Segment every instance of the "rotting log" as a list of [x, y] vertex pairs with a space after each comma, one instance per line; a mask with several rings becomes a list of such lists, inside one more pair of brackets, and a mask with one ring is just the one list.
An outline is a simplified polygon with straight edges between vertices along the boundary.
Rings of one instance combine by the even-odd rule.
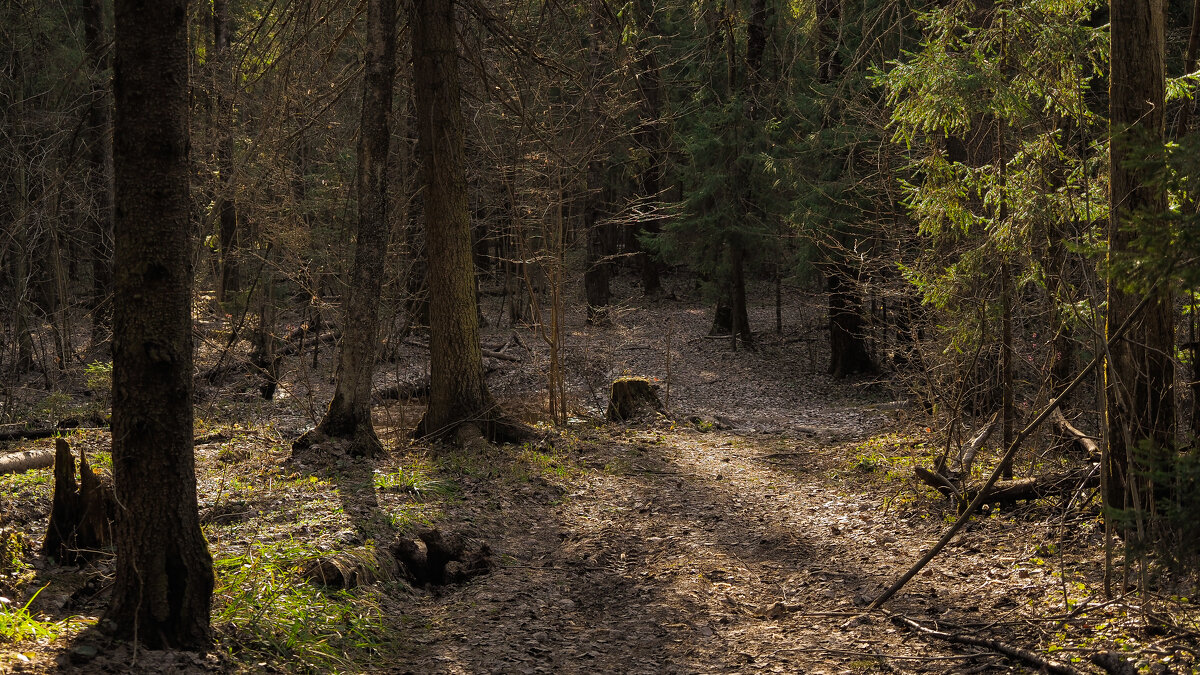
[[89, 464], [84, 453], [80, 449], [79, 482], [76, 482], [74, 457], [67, 441], [59, 437], [56, 441], [54, 461], [55, 486], [50, 519], [42, 548], [42, 554], [55, 557], [62, 564], [72, 564], [87, 560], [93, 555], [109, 545], [112, 540], [112, 523], [115, 517], [116, 505], [111, 479], [94, 471]]
[[0, 456], [0, 474], [17, 473], [35, 469], [49, 468], [54, 465], [55, 457], [55, 450], [50, 448], [40, 448], [38, 449], [22, 451]]
[[610, 396], [609, 403], [606, 413], [606, 419], [613, 421], [623, 421], [650, 412], [664, 413], [664, 408], [657, 395], [657, 387], [649, 379], [641, 377], [622, 377], [613, 381], [610, 388]]
[[403, 573], [413, 582], [419, 585], [434, 586], [449, 584], [459, 584], [489, 572], [496, 567], [490, 547], [485, 543], [475, 542], [455, 533], [443, 534], [439, 529], [426, 529], [419, 532], [416, 539], [400, 538], [390, 546], [391, 553], [402, 566]]
[[399, 564], [389, 551], [364, 548], [359, 548], [318, 557], [310, 561], [301, 569], [300, 574], [303, 578], [312, 583], [342, 589], [349, 589], [381, 581], [395, 580], [400, 574]]

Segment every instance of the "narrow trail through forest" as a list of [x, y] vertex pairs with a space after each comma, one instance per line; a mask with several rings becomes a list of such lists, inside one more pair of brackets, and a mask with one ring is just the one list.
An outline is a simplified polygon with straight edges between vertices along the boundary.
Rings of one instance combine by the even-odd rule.
[[[991, 648], [958, 645], [920, 634], [880, 612], [862, 613], [868, 603], [926, 550], [954, 517], [954, 506], [911, 476], [914, 465], [929, 465], [945, 443], [888, 385], [866, 378], [836, 381], [824, 374], [822, 308], [801, 292], [785, 299], [784, 331], [773, 333], [774, 306], [751, 306], [757, 349], [733, 351], [728, 339], [706, 337], [710, 310], [695, 300], [645, 299], [624, 287], [610, 328], [590, 328], [572, 314], [563, 332], [563, 362], [574, 416], [545, 443], [456, 450], [406, 438], [422, 407], [416, 402], [380, 401], [375, 424], [391, 453], [372, 464], [342, 460], [324, 469], [287, 462], [289, 443], [310, 424], [330, 385], [305, 354], [289, 366], [275, 400], [262, 402], [252, 373], [201, 389], [197, 455], [202, 520], [221, 575], [216, 601], [218, 649], [210, 656], [133, 654], [118, 645], [81, 661], [74, 650], [98, 644], [74, 627], [57, 639], [11, 646], [30, 662], [0, 668], [0, 672], [289, 672], [299, 669], [402, 673], [966, 673], [1037, 672]], [[1095, 503], [1070, 510], [1044, 499], [977, 518], [887, 605], [889, 610], [933, 629], [1000, 642], [1094, 674], [1088, 655], [1121, 646], [1146, 669], [1171, 661], [1181, 673], [1194, 672], [1194, 607], [1184, 601], [1173, 605], [1175, 623], [1151, 633], [1134, 598], [1108, 602], [1102, 597], [1103, 545]], [[391, 581], [345, 592], [314, 588], [297, 573], [311, 557], [349, 551], [430, 525], [489, 544], [497, 568], [464, 584], [426, 590]], [[537, 330], [493, 321], [482, 337], [489, 351], [489, 385], [505, 408], [532, 421], [543, 415], [548, 349]], [[61, 569], [35, 558], [20, 601], [40, 592], [30, 610], [55, 619], [94, 620], [103, 610], [111, 557], [86, 568]], [[603, 422], [607, 383], [624, 374], [655, 378], [669, 410], [622, 423]], [[5, 478], [13, 492], [0, 511], [33, 542], [44, 534], [51, 485], [34, 474]], [[405, 339], [379, 372], [377, 389], [425, 376], [428, 352], [420, 339]], [[298, 663], [300, 645], [278, 647], [301, 633], [320, 647], [360, 651]], [[75, 434], [70, 442], [101, 458], [110, 443], [105, 429]], [[1018, 460], [1018, 475], [1053, 459], [1042, 454]], [[369, 630], [360, 649], [353, 631], [378, 619]]]
[[[701, 320], [692, 313], [673, 373], [673, 418], [580, 432], [565, 460], [566, 476], [545, 475], [512, 493], [483, 480], [465, 485], [463, 503], [447, 513], [447, 521], [467, 522], [504, 554], [501, 570], [477, 582], [405, 608], [415, 626], [411, 659], [395, 672], [627, 672], [631, 673], [708, 672], [965, 672], [1005, 663], [993, 653], [967, 654], [916, 636], [876, 614], [861, 617], [863, 607], [935, 539], [944, 523], [917, 510], [888, 509], [892, 494], [875, 491], [844, 470], [855, 445], [897, 426], [894, 416], [814, 370], [818, 359], [769, 336], [751, 353], [728, 351], [727, 342], [695, 339]], [[1039, 604], [1053, 593], [1049, 573], [1020, 573], [1015, 569], [1033, 550], [1028, 528], [999, 524], [987, 545], [1000, 547], [980, 557], [968, 532], [893, 602], [893, 608], [922, 620], [996, 618], [1018, 606], [1010, 579]], [[664, 337], [667, 327], [650, 323], [635, 330], [611, 329], [601, 352], [641, 354], [620, 371], [654, 373], [654, 355], [619, 347]]]

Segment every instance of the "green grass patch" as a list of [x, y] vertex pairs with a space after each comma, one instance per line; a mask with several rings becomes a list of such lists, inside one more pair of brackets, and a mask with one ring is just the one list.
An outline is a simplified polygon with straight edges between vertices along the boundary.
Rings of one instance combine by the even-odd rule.
[[452, 480], [434, 477], [435, 467], [426, 461], [419, 459], [405, 465], [399, 466], [392, 470], [376, 469], [374, 473], [374, 488], [380, 491], [391, 492], [410, 493], [417, 497], [432, 496], [448, 497], [458, 493], [458, 487]]
[[29, 611], [29, 607], [47, 586], [43, 586], [23, 605], [19, 606], [6, 597], [0, 597], [0, 643], [19, 643], [29, 641], [48, 642], [56, 639], [68, 630], [72, 621], [79, 623], [86, 623], [80, 619], [52, 620], [36, 617]]
[[378, 658], [398, 648], [380, 605], [381, 590], [370, 587], [335, 591], [314, 586], [302, 580], [297, 573], [298, 565], [322, 553], [303, 542], [289, 540], [256, 546], [244, 554], [221, 558], [213, 563], [218, 578], [214, 599], [213, 623], [220, 636], [220, 642], [234, 658], [254, 667], [265, 662], [290, 672], [366, 671], [378, 664]]

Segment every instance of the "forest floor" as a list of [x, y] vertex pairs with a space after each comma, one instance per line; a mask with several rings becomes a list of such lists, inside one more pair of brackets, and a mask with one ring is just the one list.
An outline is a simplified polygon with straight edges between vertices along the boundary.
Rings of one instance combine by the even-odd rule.
[[[0, 477], [0, 526], [7, 527], [10, 578], [0, 578], [0, 672], [715, 673], [971, 673], [1040, 672], [1040, 666], [1000, 653], [996, 647], [1018, 647], [1069, 672], [1104, 672], [1087, 661], [1096, 652], [1119, 652], [1137, 672], [1200, 672], [1200, 615], [1191, 599], [1195, 587], [1161, 572], [1150, 575], [1151, 593], [1104, 598], [1104, 541], [1095, 500], [1066, 510], [1058, 499], [1026, 503], [976, 519], [881, 611], [863, 613], [865, 606], [925, 551], [956, 516], [953, 505], [911, 477], [914, 465], [930, 466], [944, 441], [900, 395], [879, 381], [834, 381], [826, 375], [822, 311], [814, 297], [787, 293], [782, 334], [773, 332], [774, 306], [753, 306], [758, 349], [731, 351], [729, 340], [706, 338], [710, 309], [679, 288], [681, 299], [641, 299], [634, 288], [621, 287], [612, 328], [585, 328], [577, 305], [567, 313], [564, 360], [572, 417], [548, 442], [471, 452], [410, 441], [404, 433], [422, 412], [415, 402], [380, 402], [375, 422], [390, 453], [370, 466], [346, 460], [321, 468], [288, 463], [289, 442], [315, 421], [329, 389], [328, 349], [315, 370], [306, 356], [290, 359], [276, 399], [262, 401], [252, 376], [200, 388], [196, 430], [201, 514], [219, 574], [213, 608], [218, 647], [210, 654], [136, 652], [106, 642], [87, 628], [103, 610], [112, 562], [103, 558], [84, 568], [56, 568], [31, 551], [45, 531], [51, 489], [48, 469]], [[387, 580], [341, 591], [315, 587], [296, 572], [311, 557], [364, 547], [429, 525], [485, 542], [495, 554], [496, 570], [461, 585], [427, 589]], [[543, 416], [548, 349], [533, 329], [498, 326], [491, 306], [484, 345], [518, 360], [488, 358], [492, 390], [507, 409], [533, 422]], [[621, 424], [602, 421], [608, 381], [625, 374], [657, 378], [668, 412]], [[381, 367], [379, 386], [413, 381], [428, 367], [421, 339], [409, 339]], [[79, 430], [67, 436], [104, 466], [108, 439], [105, 430]], [[1024, 476], [1074, 460], [1034, 447], [1017, 462]], [[919, 632], [903, 620], [992, 644], [964, 645]], [[9, 443], [1, 452], [45, 445], [43, 440]]]

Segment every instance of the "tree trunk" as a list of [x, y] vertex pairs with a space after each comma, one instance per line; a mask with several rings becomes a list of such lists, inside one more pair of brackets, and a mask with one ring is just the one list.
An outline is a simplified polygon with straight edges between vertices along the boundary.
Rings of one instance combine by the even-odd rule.
[[218, 240], [220, 251], [220, 268], [218, 298], [223, 302], [229, 301], [231, 294], [241, 290], [237, 253], [238, 220], [235, 193], [236, 187], [234, 177], [234, 121], [232, 65], [229, 56], [229, 35], [228, 0], [212, 0], [212, 22], [214, 54], [214, 71], [213, 75], [215, 132], [219, 136], [217, 151], [217, 164], [219, 175], [216, 210], [218, 215]]
[[[371, 390], [377, 347], [379, 302], [384, 274], [384, 261], [390, 233], [388, 213], [387, 162], [390, 140], [389, 114], [392, 104], [395, 69], [397, 11], [395, 0], [371, 0], [368, 4], [366, 69], [358, 149], [358, 226], [351, 282], [345, 305], [343, 331], [334, 396], [320, 425], [293, 443], [293, 449], [304, 449], [324, 436], [351, 440], [350, 454], [371, 457], [382, 453], [383, 449], [371, 422]], [[470, 239], [468, 230], [464, 239], [469, 263]]]
[[418, 131], [419, 153], [422, 163], [430, 303], [431, 382], [429, 407], [417, 433], [443, 436], [464, 422], [492, 416], [492, 400], [485, 383], [479, 335], [465, 175], [464, 124], [460, 107], [458, 61], [453, 0], [413, 0], [410, 10], [414, 94]]
[[827, 290], [829, 297], [829, 318], [831, 355], [829, 374], [839, 378], [854, 374], [875, 372], [875, 366], [867, 350], [863, 334], [863, 325], [861, 309], [861, 295], [857, 288], [857, 283], [849, 264], [830, 264], [827, 274]]
[[187, 0], [164, 0], [152, 3], [116, 0], [114, 90], [115, 248], [112, 429], [114, 484], [118, 508], [115, 532], [117, 558], [111, 605], [106, 615], [120, 639], [136, 639], [148, 648], [204, 649], [211, 641], [210, 612], [214, 579], [210, 554], [199, 526], [193, 444], [191, 299], [193, 273], [189, 225], [188, 94]]
[[[594, 149], [587, 163], [583, 215], [583, 223], [586, 239], [586, 259], [584, 275], [584, 285], [587, 304], [586, 318], [588, 325], [609, 325], [609, 319], [607, 310], [610, 299], [610, 270], [606, 258], [609, 252], [603, 227], [600, 223], [600, 202], [602, 197], [603, 161], [599, 155], [604, 151], [602, 145]], [[602, 25], [602, 0], [592, 0], [589, 42], [589, 61], [591, 76], [590, 88], [587, 95], [587, 114], [594, 133], [601, 133], [604, 128], [598, 101], [602, 75], [601, 68], [600, 42], [603, 36]]]
[[89, 166], [89, 190], [96, 203], [87, 214], [87, 233], [90, 239], [92, 272], [92, 296], [90, 300], [92, 344], [97, 344], [111, 326], [112, 261], [113, 213], [111, 123], [108, 74], [109, 64], [105, 47], [103, 4], [101, 0], [82, 0], [86, 47], [89, 61], [95, 72], [92, 79], [86, 132], [88, 140], [87, 159]]
[[[1111, 146], [1110, 183], [1109, 258], [1111, 262], [1129, 249], [1137, 234], [1131, 225], [1136, 217], [1140, 227], [1155, 227], [1167, 205], [1162, 185], [1155, 185], [1151, 169], [1129, 163], [1140, 156], [1138, 148], [1155, 151], [1144, 144], [1161, 144], [1164, 136], [1164, 9], [1162, 0], [1111, 0], [1110, 121], [1114, 136]], [[1167, 285], [1158, 286], [1147, 309], [1135, 318], [1127, 336], [1111, 347], [1105, 371], [1106, 416], [1109, 450], [1105, 465], [1106, 503], [1113, 508], [1145, 508], [1149, 486], [1135, 484], [1136, 474], [1154, 459], [1165, 458], [1174, 444], [1175, 432], [1172, 297]], [[1108, 279], [1106, 333], [1110, 337], [1136, 306], [1139, 298], [1123, 291], [1115, 278]], [[1137, 447], [1149, 445], [1151, 457], [1134, 457]]]
[[647, 34], [639, 43], [640, 60], [638, 84], [642, 97], [639, 108], [639, 130], [636, 135], [647, 156], [647, 166], [641, 176], [642, 195], [652, 209], [650, 220], [636, 225], [634, 240], [637, 246], [644, 295], [653, 296], [662, 293], [661, 276], [661, 263], [656, 256], [644, 249], [637, 237], [639, 232], [651, 237], [659, 233], [661, 228], [657, 219], [662, 201], [662, 178], [666, 144], [662, 121], [663, 115], [663, 100], [662, 81], [656, 47], [661, 32], [654, 13], [653, 3], [648, 0], [638, 0], [636, 18], [642, 23], [641, 30]]

